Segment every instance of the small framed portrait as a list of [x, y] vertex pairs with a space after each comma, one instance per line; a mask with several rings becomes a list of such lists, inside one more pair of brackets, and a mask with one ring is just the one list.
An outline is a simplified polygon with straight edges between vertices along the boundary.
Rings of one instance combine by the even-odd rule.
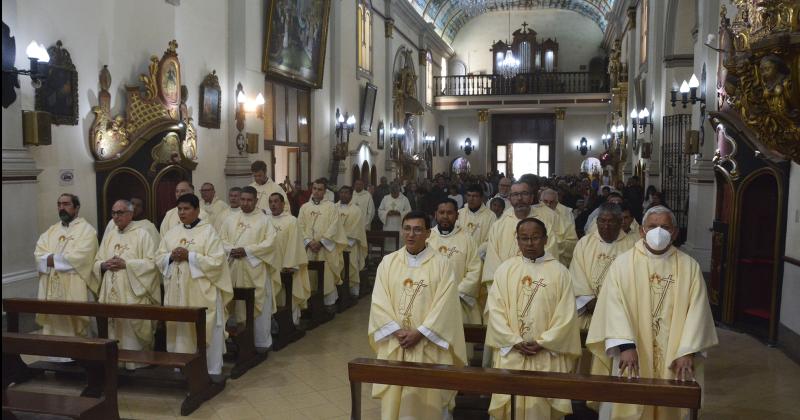
[[374, 110], [377, 92], [377, 86], [370, 83], [366, 84], [362, 103], [359, 133], [366, 135], [371, 133]]
[[77, 125], [79, 113], [78, 106], [78, 73], [71, 59], [70, 53], [64, 48], [60, 39], [55, 45], [48, 48], [50, 60], [47, 72], [47, 78], [43, 81], [41, 86], [35, 90], [35, 110], [51, 113], [51, 122], [56, 125]]
[[198, 124], [203, 127], [219, 129], [221, 117], [221, 90], [215, 70], [206, 76], [200, 87], [200, 94], [199, 119]]
[[380, 121], [377, 128], [377, 145], [378, 149], [383, 150], [385, 147], [385, 130], [383, 121]]

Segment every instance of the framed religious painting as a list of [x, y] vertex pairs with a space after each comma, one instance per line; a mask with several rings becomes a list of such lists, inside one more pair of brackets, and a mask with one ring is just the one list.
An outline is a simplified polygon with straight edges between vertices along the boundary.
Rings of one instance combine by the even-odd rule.
[[377, 128], [377, 148], [381, 150], [383, 150], [385, 146], [385, 130], [383, 121], [380, 121]]
[[366, 83], [362, 103], [359, 133], [366, 135], [371, 133], [372, 122], [377, 92], [377, 86], [370, 83]]
[[64, 48], [60, 39], [55, 45], [48, 48], [50, 59], [46, 79], [42, 81], [41, 87], [35, 89], [35, 110], [51, 113], [51, 123], [58, 125], [77, 125], [79, 116], [78, 99], [78, 73], [71, 59], [70, 53]]
[[280, 79], [286, 82], [316, 89], [322, 87], [329, 14], [332, 0], [265, 0], [266, 17], [263, 48], [262, 70], [268, 77]]
[[203, 127], [220, 129], [221, 115], [221, 88], [215, 70], [205, 77], [200, 87], [200, 96], [199, 119], [198, 124]]
[[439, 125], [438, 128], [437, 145], [438, 143], [438, 152], [439, 156], [445, 156], [445, 140], [444, 138], [445, 134], [445, 130], [443, 125]]
[[160, 88], [159, 91], [161, 101], [169, 108], [177, 109], [180, 102], [181, 82], [180, 65], [176, 54], [165, 54], [162, 58], [159, 66], [157, 83]]

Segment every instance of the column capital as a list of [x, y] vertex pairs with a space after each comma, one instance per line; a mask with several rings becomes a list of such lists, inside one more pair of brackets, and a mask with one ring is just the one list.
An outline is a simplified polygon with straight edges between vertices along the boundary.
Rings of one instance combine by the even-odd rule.
[[479, 109], [478, 112], [478, 119], [480, 123], [488, 122], [489, 116], [489, 110], [487, 109]]
[[387, 17], [384, 22], [385, 24], [385, 38], [393, 38], [394, 23], [394, 19], [392, 18]]
[[555, 108], [555, 115], [557, 120], [562, 120], [562, 122], [565, 118], [566, 112], [566, 108], [562, 107], [559, 107]]

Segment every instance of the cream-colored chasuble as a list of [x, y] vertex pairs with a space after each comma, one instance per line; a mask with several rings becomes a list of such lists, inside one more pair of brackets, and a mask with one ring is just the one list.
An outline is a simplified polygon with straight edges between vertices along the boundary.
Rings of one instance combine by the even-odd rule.
[[[147, 219], [143, 219], [141, 220], [133, 220], [129, 223], [132, 224], [139, 225], [139, 228], [145, 230], [150, 236], [154, 244], [154, 248], [157, 249], [159, 245], [161, 240], [161, 236], [158, 230], [152, 222]], [[118, 229], [112, 218], [107, 224], [103, 236], [103, 238], [112, 230]]]
[[[122, 232], [115, 225], [105, 233], [94, 261], [92, 275], [101, 285], [98, 301], [102, 303], [119, 304], [152, 304], [157, 305], [161, 303], [161, 296], [160, 292], [161, 278], [154, 261], [157, 246], [147, 228], [148, 224], [131, 221]], [[153, 321], [130, 319], [109, 319], [108, 338], [120, 340], [120, 349], [133, 350], [151, 350], [153, 345]], [[108, 270], [102, 273], [101, 264], [115, 256], [125, 261], [125, 268], [115, 271]], [[138, 367], [134, 364], [126, 364], [130, 368]]]
[[[486, 309], [488, 317], [486, 343], [494, 349], [494, 368], [568, 373], [572, 371], [576, 359], [580, 354], [580, 340], [571, 282], [568, 270], [548, 253], [534, 261], [518, 256], [507, 260], [496, 270], [493, 284], [489, 292]], [[540, 419], [559, 418], [572, 412], [570, 400], [529, 397], [518, 397], [516, 401], [516, 419]], [[511, 417], [510, 395], [493, 395], [489, 410], [494, 419], [506, 419]], [[533, 356], [526, 356], [512, 348], [517, 343], [535, 341], [544, 348]]]
[[[166, 213], [164, 218], [161, 223], [159, 231], [162, 237], [170, 230], [174, 227], [182, 224], [178, 215], [178, 210], [176, 206]], [[213, 224], [208, 213], [202, 208], [200, 208], [200, 212], [198, 218], [201, 220], [209, 222], [213, 227]]]
[[273, 297], [278, 300], [273, 304], [273, 308], [277, 309], [276, 303], [283, 304], [285, 295], [280, 278], [280, 270], [285, 269], [292, 269], [292, 309], [296, 312], [307, 307], [307, 301], [311, 294], [311, 287], [308, 272], [308, 259], [302, 239], [302, 235], [296, 218], [290, 214], [284, 212], [277, 216], [268, 215], [268, 222], [276, 235], [275, 243], [277, 244], [268, 258], [268, 268], [273, 285]]
[[368, 191], [364, 190], [357, 192], [353, 189], [353, 195], [351, 203], [357, 206], [362, 211], [362, 221], [366, 230], [370, 230], [372, 221], [375, 215], [375, 206], [372, 195]]
[[209, 217], [209, 221], [219, 232], [219, 228], [224, 221], [224, 215], [230, 207], [223, 201], [216, 197], [215, 197], [210, 204], [205, 202], [202, 198], [200, 198], [201, 208], [206, 211]]
[[[383, 231], [400, 231], [402, 227], [402, 219], [411, 209], [410, 204], [406, 196], [400, 193], [397, 198], [392, 197], [391, 194], [387, 194], [381, 201], [378, 211], [378, 216], [383, 225]], [[387, 238], [385, 241], [385, 246], [387, 250], [395, 250], [395, 241]], [[394, 214], [388, 215], [389, 211], [398, 211], [399, 215]]]
[[[498, 220], [492, 225], [487, 242], [487, 250], [483, 268], [482, 283], [493, 281], [494, 272], [501, 263], [512, 257], [520, 254], [516, 239], [516, 227], [520, 220], [514, 215], [513, 208], [504, 212]], [[558, 215], [551, 209], [545, 206], [532, 206], [530, 212], [526, 217], [535, 217], [544, 223], [547, 230], [548, 240], [544, 251], [557, 259], [559, 254]]]
[[364, 267], [368, 250], [366, 234], [361, 216], [361, 210], [351, 202], [349, 205], [344, 205], [340, 202], [336, 203], [336, 208], [338, 209], [341, 223], [347, 239], [347, 245], [344, 250], [349, 251], [350, 268], [349, 269], [349, 283], [351, 288], [360, 284], [360, 279], [359, 273]]
[[454, 230], [447, 235], [443, 235], [437, 227], [432, 229], [428, 241], [428, 246], [441, 255], [447, 258], [455, 275], [456, 284], [460, 299], [462, 314], [462, 319], [465, 324], [482, 324], [481, 309], [477, 302], [480, 290], [481, 263], [476, 245], [468, 233], [457, 225]]
[[[637, 235], [635, 236], [640, 237], [639, 233], [640, 225], [635, 219], [631, 223], [630, 230], [627, 234], [631, 235], [632, 234]], [[589, 223], [589, 227], [586, 232], [586, 235], [597, 232], [597, 218], [593, 218]]]
[[569, 267], [573, 256], [574, 249], [578, 240], [573, 213], [573, 209], [558, 203], [555, 210], [558, 215], [561, 226], [562, 235], [561, 242], [560, 255], [559, 259], [565, 267]]
[[[202, 219], [198, 224], [189, 230], [182, 224], [174, 227], [165, 233], [156, 255], [156, 264], [163, 275], [165, 292], [163, 305], [201, 307], [206, 307], [206, 337], [207, 345], [212, 339], [212, 330], [216, 327], [223, 327], [226, 317], [224, 307], [231, 301], [233, 293], [229, 269], [226, 263], [226, 256], [222, 242], [211, 224]], [[172, 352], [192, 353], [196, 351], [195, 326], [189, 323], [167, 322], [167, 351]], [[170, 262], [171, 251], [180, 247], [185, 248], [189, 251], [189, 261]]]
[[[694, 354], [694, 375], [703, 388], [703, 357], [698, 354], [716, 345], [718, 340], [707, 296], [706, 286], [698, 263], [688, 255], [673, 247], [661, 255], [651, 254], [642, 241], [638, 241], [631, 250], [617, 257], [609, 269], [600, 292], [585, 345], [609, 371], [616, 374], [618, 362], [618, 344], [634, 343], [638, 354], [640, 377], [647, 378], [676, 379], [669, 367], [679, 357]], [[610, 419], [680, 419], [688, 415], [688, 409], [604, 403], [610, 410]], [[601, 418], [605, 411], [601, 407]]]
[[291, 209], [290, 204], [286, 193], [281, 186], [276, 183], [271, 179], [268, 178], [264, 185], [254, 182], [249, 185], [253, 187], [257, 190], [258, 194], [256, 207], [262, 210], [266, 214], [270, 214], [269, 203], [269, 196], [274, 193], [278, 193], [282, 195], [284, 199], [284, 212], [291, 214]]
[[[448, 261], [429, 247], [413, 257], [403, 248], [384, 257], [378, 268], [373, 291], [368, 331], [370, 343], [378, 358], [388, 360], [444, 364], [459, 366], [466, 366], [466, 351], [456, 282]], [[451, 391], [374, 384], [372, 396], [381, 399], [382, 419], [441, 419], [444, 409], [452, 408], [456, 392]], [[393, 333], [400, 329], [416, 329], [426, 336], [413, 348], [403, 349]]]
[[479, 247], [487, 241], [491, 227], [497, 219], [496, 215], [485, 205], [482, 204], [480, 208], [474, 212], [466, 206], [458, 210], [458, 217], [457, 224], [469, 234], [473, 240]]
[[[333, 203], [325, 200], [316, 205], [313, 200], [306, 203], [301, 207], [298, 217], [298, 225], [303, 237], [304, 245], [311, 241], [320, 241], [323, 245], [317, 253], [312, 252], [310, 248], [306, 248], [307, 256], [310, 261], [324, 261], [324, 295], [330, 295], [336, 291], [336, 286], [341, 284], [341, 274], [343, 266], [342, 250], [347, 246], [347, 238], [342, 227], [338, 211]], [[327, 306], [335, 302], [326, 302]], [[317, 285], [311, 285], [313, 289]]]
[[636, 241], [621, 231], [618, 237], [613, 243], [606, 243], [597, 232], [582, 237], [576, 246], [570, 268], [579, 316], [579, 324], [582, 330], [588, 330], [592, 315], [585, 311], [584, 305], [598, 296], [609, 268], [617, 256], [629, 250], [634, 246]]
[[[272, 296], [267, 296], [265, 286], [268, 274], [267, 269], [268, 256], [275, 245], [275, 232], [268, 225], [266, 216], [260, 210], [256, 209], [250, 213], [239, 212], [233, 213], [224, 221], [219, 232], [226, 255], [230, 255], [231, 250], [237, 248], [244, 248], [247, 257], [241, 258], [226, 258], [229, 266], [232, 286], [240, 288], [255, 288], [255, 316], [257, 317], [261, 314], [266, 299], [274, 300]], [[237, 321], [244, 321], [243, 313], [237, 312]]]
[[[38, 300], [61, 300], [85, 302], [89, 300], [89, 292], [97, 294], [100, 287], [100, 281], [92, 276], [92, 268], [98, 248], [97, 233], [94, 227], [81, 217], [77, 217], [66, 226], [59, 222], [53, 225], [39, 237], [34, 253], [39, 272]], [[42, 333], [46, 335], [81, 336], [88, 336], [89, 318], [85, 317], [36, 314], [36, 322], [43, 327]], [[47, 258], [53, 253], [54, 267], [47, 267]]]

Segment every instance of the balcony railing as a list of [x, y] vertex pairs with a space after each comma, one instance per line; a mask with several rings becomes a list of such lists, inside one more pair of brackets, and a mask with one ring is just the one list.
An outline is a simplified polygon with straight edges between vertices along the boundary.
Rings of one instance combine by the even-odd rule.
[[537, 72], [520, 74], [514, 77], [506, 77], [498, 75], [474, 75], [434, 77], [434, 88], [435, 96], [468, 96], [501, 95], [548, 94], [609, 93], [608, 75], [585, 72]]

